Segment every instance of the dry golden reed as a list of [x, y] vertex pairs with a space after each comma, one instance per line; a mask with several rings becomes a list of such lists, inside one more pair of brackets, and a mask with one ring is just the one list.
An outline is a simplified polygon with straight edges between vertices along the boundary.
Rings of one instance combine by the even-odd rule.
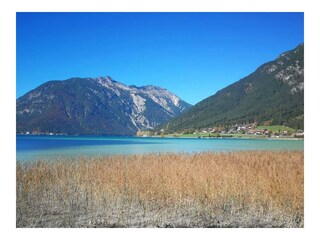
[[149, 226], [170, 227], [303, 227], [304, 199], [304, 155], [302, 151], [244, 151], [242, 152], [214, 153], [207, 152], [190, 154], [180, 153], [134, 155], [124, 155], [96, 158], [83, 158], [71, 160], [66, 159], [58, 161], [17, 162], [17, 227], [90, 227], [94, 226], [107, 227], [144, 227]]

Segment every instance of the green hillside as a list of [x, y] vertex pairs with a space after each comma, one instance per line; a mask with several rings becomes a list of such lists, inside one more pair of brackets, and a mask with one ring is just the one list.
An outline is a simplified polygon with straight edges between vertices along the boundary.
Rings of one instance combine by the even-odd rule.
[[200, 102], [178, 117], [161, 126], [168, 131], [177, 131], [187, 129], [194, 129], [224, 125], [258, 123], [261, 125], [267, 120], [271, 125], [280, 125], [288, 126], [295, 129], [304, 129], [304, 45], [301, 44], [294, 49], [284, 53], [274, 60], [262, 65], [254, 72], [248, 76], [228, 86]]

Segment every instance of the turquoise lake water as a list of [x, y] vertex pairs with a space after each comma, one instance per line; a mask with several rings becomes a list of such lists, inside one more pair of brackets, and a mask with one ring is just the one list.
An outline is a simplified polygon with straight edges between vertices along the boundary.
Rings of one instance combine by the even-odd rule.
[[84, 156], [88, 157], [101, 156], [120, 154], [135, 154], [148, 153], [171, 152], [186, 152], [190, 153], [194, 152], [211, 151], [228, 151], [251, 150], [304, 150], [304, 141], [302, 140], [241, 139], [218, 139], [214, 138], [208, 139], [198, 139], [190, 138], [186, 139], [180, 138], [150, 138], [128, 137], [85, 136], [45, 136], [17, 135], [16, 140], [16, 145], [17, 161], [33, 160], [40, 159], [51, 160], [66, 157], [75, 157]]

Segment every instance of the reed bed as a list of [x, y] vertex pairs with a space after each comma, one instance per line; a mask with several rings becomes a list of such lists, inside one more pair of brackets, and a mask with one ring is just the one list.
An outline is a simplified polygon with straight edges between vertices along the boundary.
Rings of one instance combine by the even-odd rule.
[[304, 227], [304, 155], [302, 151], [244, 151], [242, 152], [214, 153], [207, 152], [190, 154], [179, 153], [109, 156], [111, 157], [67, 159], [51, 161], [17, 162], [16, 169], [16, 227]]

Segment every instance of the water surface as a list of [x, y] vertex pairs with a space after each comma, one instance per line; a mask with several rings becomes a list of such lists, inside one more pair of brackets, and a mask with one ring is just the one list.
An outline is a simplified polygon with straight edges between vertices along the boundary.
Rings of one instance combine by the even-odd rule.
[[167, 152], [186, 152], [190, 153], [194, 152], [211, 151], [217, 152], [222, 151], [257, 150], [303, 150], [304, 141], [298, 140], [252, 139], [219, 139], [215, 138], [207, 139], [181, 138], [150, 138], [128, 137], [91, 136], [45, 136], [17, 135], [16, 144], [17, 161], [33, 160], [38, 159], [44, 159], [49, 160], [67, 157], [77, 157], [81, 156], [88, 157], [122, 154], [160, 153]]

